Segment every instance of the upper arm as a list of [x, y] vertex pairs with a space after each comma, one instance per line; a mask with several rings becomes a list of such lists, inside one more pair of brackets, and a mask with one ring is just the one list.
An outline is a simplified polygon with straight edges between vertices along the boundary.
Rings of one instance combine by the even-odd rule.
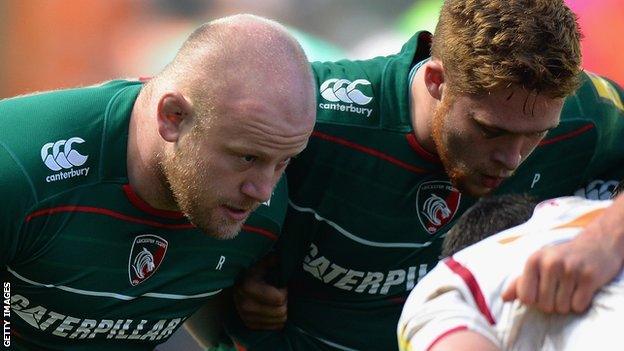
[[208, 301], [189, 318], [185, 321], [184, 326], [198, 343], [205, 348], [213, 347], [219, 344], [220, 338], [223, 328], [222, 322], [225, 318], [225, 314], [228, 307], [231, 303], [231, 289], [227, 289]]
[[15, 257], [18, 246], [17, 240], [19, 236], [19, 232], [24, 222], [27, 211], [36, 201], [34, 188], [28, 176], [16, 157], [10, 150], [5, 147], [0, 140], [0, 198], [4, 202], [0, 208], [0, 265], [4, 266], [12, 261]]

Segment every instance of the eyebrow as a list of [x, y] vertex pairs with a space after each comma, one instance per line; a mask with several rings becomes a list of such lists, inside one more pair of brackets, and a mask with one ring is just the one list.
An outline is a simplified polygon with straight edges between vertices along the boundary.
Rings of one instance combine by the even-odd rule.
[[544, 133], [556, 128], [559, 124], [558, 123], [555, 125], [542, 130], [518, 132], [509, 130], [505, 128], [494, 125], [479, 119], [473, 111], [468, 112], [468, 116], [478, 124], [485, 127], [495, 129], [498, 131], [508, 134], [525, 134], [523, 135], [529, 134]]

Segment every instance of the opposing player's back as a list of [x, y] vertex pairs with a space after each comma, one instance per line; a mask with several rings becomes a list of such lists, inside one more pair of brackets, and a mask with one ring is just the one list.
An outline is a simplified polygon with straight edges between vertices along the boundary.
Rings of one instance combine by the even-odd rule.
[[561, 337], [567, 317], [546, 318], [539, 312], [527, 309], [518, 302], [504, 303], [500, 296], [509, 283], [521, 273], [525, 262], [532, 253], [547, 245], [554, 245], [572, 240], [583, 227], [610, 205], [612, 201], [593, 201], [575, 197], [568, 197], [545, 201], [538, 205], [532, 218], [526, 223], [490, 237], [457, 253], [440, 264], [420, 282], [410, 295], [404, 307], [398, 328], [398, 333], [401, 350], [427, 350], [442, 336], [453, 331], [468, 329], [481, 334], [503, 349], [536, 350], [543, 346], [545, 350], [552, 350], [553, 345], [570, 346], [566, 339]]

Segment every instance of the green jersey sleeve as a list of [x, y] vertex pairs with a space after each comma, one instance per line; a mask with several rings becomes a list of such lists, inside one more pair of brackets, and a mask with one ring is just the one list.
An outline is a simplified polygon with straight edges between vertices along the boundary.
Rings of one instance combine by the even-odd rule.
[[36, 202], [34, 189], [24, 169], [20, 166], [19, 161], [4, 144], [0, 141], [0, 166], [2, 169], [2, 175], [0, 178], [0, 196], [5, 202], [0, 209], [0, 263], [3, 267], [14, 259], [18, 248], [18, 237], [19, 229], [24, 220], [25, 212]]
[[613, 81], [587, 71], [582, 85], [571, 99], [576, 101], [583, 116], [594, 116], [593, 120], [596, 131], [597, 138], [593, 155], [585, 170], [584, 177], [587, 183], [585, 187], [583, 196], [594, 198], [608, 198], [618, 182], [624, 178], [624, 129], [624, 90]]

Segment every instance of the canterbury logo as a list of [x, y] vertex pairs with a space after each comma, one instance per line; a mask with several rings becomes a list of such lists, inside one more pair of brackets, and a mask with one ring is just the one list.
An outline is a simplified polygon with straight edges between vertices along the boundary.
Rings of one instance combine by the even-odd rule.
[[443, 199], [435, 194], [431, 194], [431, 196], [424, 202], [422, 214], [435, 226], [440, 226], [441, 222], [440, 218], [444, 219], [448, 218], [451, 214], [451, 210]]
[[80, 144], [86, 142], [81, 138], [77, 137], [73, 137], [67, 140], [60, 140], [54, 143], [46, 143], [41, 150], [41, 157], [45, 165], [50, 169], [54, 171], [58, 171], [62, 169], [69, 169], [76, 166], [82, 166], [87, 161], [88, 157], [81, 154], [75, 150], [72, 149], [73, 144]]
[[333, 102], [354, 103], [358, 105], [367, 105], [372, 99], [372, 97], [367, 96], [355, 87], [359, 85], [368, 85], [372, 84], [368, 80], [362, 79], [358, 79], [352, 82], [345, 79], [337, 79], [328, 79], [321, 84], [320, 89], [321, 96], [326, 100]]
[[144, 247], [141, 252], [136, 256], [132, 266], [132, 268], [139, 279], [145, 279], [146, 275], [151, 272], [155, 269], [154, 258], [152, 254]]

